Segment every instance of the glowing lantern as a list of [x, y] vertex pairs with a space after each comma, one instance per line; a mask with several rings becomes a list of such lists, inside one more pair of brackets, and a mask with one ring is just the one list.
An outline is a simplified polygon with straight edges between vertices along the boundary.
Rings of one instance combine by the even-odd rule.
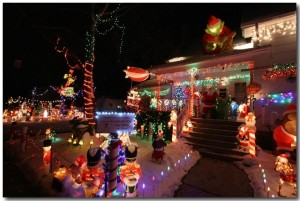
[[254, 94], [258, 93], [261, 89], [261, 84], [255, 82], [251, 82], [247, 87], [246, 89], [248, 94]]

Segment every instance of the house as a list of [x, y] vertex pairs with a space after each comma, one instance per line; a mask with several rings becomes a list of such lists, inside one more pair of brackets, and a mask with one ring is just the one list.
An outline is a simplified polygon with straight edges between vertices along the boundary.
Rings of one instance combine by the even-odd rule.
[[242, 36], [249, 43], [243, 44], [235, 44], [233, 51], [222, 52], [218, 54], [202, 55], [198, 54], [178, 57], [169, 60], [164, 64], [152, 67], [146, 70], [156, 75], [155, 79], [148, 80], [135, 86], [141, 95], [147, 95], [157, 99], [158, 104], [157, 109], [162, 110], [169, 110], [175, 107], [179, 108], [187, 112], [189, 116], [197, 116], [199, 111], [203, 105], [197, 99], [197, 95], [202, 94], [209, 88], [211, 88], [226, 100], [230, 98], [234, 98], [238, 104], [245, 100], [249, 103], [250, 110], [255, 112], [256, 118], [256, 126], [258, 130], [266, 130], [274, 128], [276, 118], [281, 118], [281, 115], [288, 103], [296, 103], [296, 69], [297, 53], [296, 4], [292, 4], [294, 9], [283, 12], [278, 12], [244, 20], [241, 24]]

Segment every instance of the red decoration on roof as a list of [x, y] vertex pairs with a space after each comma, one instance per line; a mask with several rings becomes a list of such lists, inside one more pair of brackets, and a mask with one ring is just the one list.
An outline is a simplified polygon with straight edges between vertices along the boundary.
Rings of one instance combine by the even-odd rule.
[[129, 78], [133, 81], [138, 82], [142, 82], [148, 79], [149, 75], [149, 72], [146, 70], [139, 68], [135, 67], [131, 67], [129, 66], [126, 68], [128, 69], [123, 71], [126, 73], [126, 77], [124, 78]]

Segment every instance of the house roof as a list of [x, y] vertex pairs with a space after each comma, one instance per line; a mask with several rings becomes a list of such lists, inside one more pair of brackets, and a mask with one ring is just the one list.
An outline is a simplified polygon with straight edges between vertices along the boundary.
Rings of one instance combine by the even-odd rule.
[[242, 58], [248, 59], [246, 58], [248, 57], [249, 59], [249, 56], [261, 51], [265, 51], [271, 46], [265, 46], [263, 47], [259, 47], [250, 49], [240, 50], [235, 50], [228, 52], [220, 54], [212, 55], [194, 55], [189, 57], [185, 60], [172, 63], [169, 63], [160, 65], [147, 69], [150, 72], [156, 74], [163, 74], [173, 72], [177, 72], [184, 71], [189, 69], [194, 65], [201, 64], [200, 67], [206, 68], [211, 67], [217, 65], [223, 65], [227, 63], [241, 62]]

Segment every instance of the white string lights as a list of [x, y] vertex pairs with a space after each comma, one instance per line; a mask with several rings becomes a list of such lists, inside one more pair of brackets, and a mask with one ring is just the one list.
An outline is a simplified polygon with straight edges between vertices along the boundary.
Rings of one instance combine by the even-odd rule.
[[258, 30], [258, 34], [255, 29], [252, 30], [253, 34], [252, 41], [256, 42], [257, 41], [261, 42], [266, 41], [272, 41], [272, 39], [278, 36], [280, 36], [291, 35], [296, 34], [296, 18], [291, 20], [276, 23], [271, 25], [263, 26], [259, 26]]

